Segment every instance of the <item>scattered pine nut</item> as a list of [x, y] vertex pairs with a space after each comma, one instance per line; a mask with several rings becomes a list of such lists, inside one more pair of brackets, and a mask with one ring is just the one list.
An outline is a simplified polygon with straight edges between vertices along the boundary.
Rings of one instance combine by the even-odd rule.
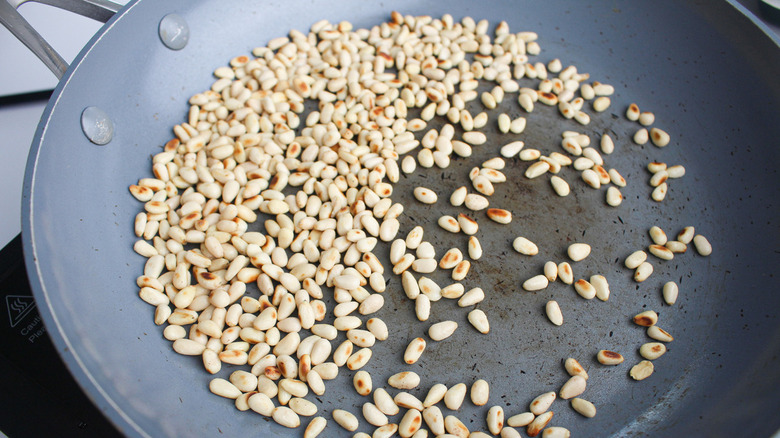
[[663, 298], [666, 304], [672, 306], [676, 301], [678, 296], [679, 290], [677, 285], [674, 281], [670, 281], [664, 284], [662, 292]]
[[593, 418], [596, 414], [596, 408], [593, 403], [578, 397], [574, 397], [570, 402], [573, 409], [580, 414], [587, 418]]
[[699, 255], [704, 256], [709, 256], [712, 252], [712, 247], [708, 240], [704, 236], [700, 235], [696, 235], [693, 239], [694, 246], [699, 254]]
[[650, 376], [654, 370], [654, 366], [652, 362], [644, 360], [631, 368], [629, 374], [633, 379], [638, 381], [643, 380]]
[[547, 302], [545, 309], [547, 317], [554, 325], [559, 326], [563, 325], [563, 316], [560, 308], [557, 302], [553, 300]]
[[604, 365], [617, 365], [623, 362], [624, 360], [623, 356], [613, 351], [607, 350], [600, 350], [597, 355], [598, 362]]

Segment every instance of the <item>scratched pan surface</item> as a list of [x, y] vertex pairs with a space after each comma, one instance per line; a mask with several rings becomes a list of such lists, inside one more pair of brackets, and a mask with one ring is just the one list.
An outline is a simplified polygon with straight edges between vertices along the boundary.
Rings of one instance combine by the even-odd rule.
[[[720, 2], [439, 2], [397, 1], [392, 4], [359, 1], [267, 2], [182, 2], [134, 2], [100, 32], [70, 69], [49, 104], [33, 145], [25, 186], [24, 235], [26, 260], [39, 307], [60, 353], [88, 395], [125, 434], [142, 436], [223, 435], [286, 436], [292, 433], [256, 414], [236, 412], [232, 402], [206, 393], [208, 377], [198, 359], [176, 355], [152, 321], [153, 309], [138, 299], [135, 281], [144, 260], [133, 252], [132, 219], [141, 206], [129, 194], [126, 186], [151, 173], [149, 156], [171, 137], [171, 126], [184, 120], [189, 96], [210, 86], [213, 69], [292, 28], [304, 30], [319, 19], [348, 20], [362, 28], [387, 20], [391, 7], [407, 14], [454, 15], [507, 21], [513, 31], [538, 31], [543, 63], [557, 57], [617, 89], [611, 109], [583, 128], [543, 107], [528, 116], [529, 128], [519, 138], [546, 153], [556, 150], [563, 129], [578, 129], [596, 139], [603, 131], [611, 132], [618, 148], [607, 161], [630, 181], [620, 208], [606, 207], [603, 192], [585, 188], [570, 168], [561, 172], [574, 189], [568, 198], [555, 197], [546, 177], [528, 181], [521, 176], [527, 163], [508, 161], [508, 183], [498, 185], [493, 205], [513, 210], [513, 224], [501, 227], [477, 213], [485, 256], [474, 264], [463, 285], [483, 288], [488, 298], [478, 305], [490, 318], [492, 332], [484, 337], [468, 326], [465, 310], [445, 301], [434, 303], [431, 321], [419, 324], [395, 277], [389, 277], [386, 306], [377, 314], [389, 324], [392, 339], [377, 345], [368, 367], [378, 388], [395, 371], [414, 370], [424, 383], [412, 393], [421, 398], [433, 383], [455, 384], [485, 377], [493, 387], [488, 407], [474, 408], [467, 401], [458, 416], [473, 430], [485, 430], [484, 415], [490, 405], [503, 405], [508, 416], [525, 411], [530, 400], [543, 391], [558, 390], [566, 378], [562, 359], [578, 357], [591, 374], [585, 397], [596, 404], [599, 414], [586, 421], [562, 401], [555, 401], [553, 424], [567, 427], [580, 436], [726, 436], [738, 431], [765, 437], [778, 429], [780, 328], [776, 279], [779, 211], [776, 198], [780, 109], [780, 49], [732, 5]], [[497, 112], [491, 112], [488, 144], [477, 148], [471, 161], [456, 159], [445, 172], [433, 168], [401, 179], [393, 197], [406, 205], [401, 233], [420, 223], [440, 255], [449, 247], [465, 248], [465, 236], [446, 235], [436, 227], [437, 216], [459, 212], [446, 202], [451, 190], [466, 183], [466, 174], [473, 165], [495, 155], [500, 145], [517, 137], [498, 134], [494, 128]], [[626, 255], [649, 244], [646, 230], [656, 224], [672, 234], [692, 224], [712, 242], [715, 253], [704, 259], [691, 250], [667, 263], [655, 261], [656, 273], [639, 286], [621, 264]], [[593, 255], [573, 266], [577, 278], [601, 273], [610, 280], [612, 296], [608, 302], [585, 301], [559, 282], [536, 294], [522, 291], [519, 284], [540, 272], [545, 260], [564, 261], [566, 246], [576, 240], [593, 245]], [[648, 308], [660, 312], [660, 325], [677, 337], [648, 380], [634, 383], [626, 376], [647, 336], [630, 322], [630, 316]], [[630, 101], [656, 113], [657, 125], [672, 133], [673, 143], [665, 149], [631, 144], [630, 136], [637, 127], [621, 117]], [[453, 318], [461, 326], [452, 338], [430, 346], [416, 366], [401, 365], [402, 350], [411, 338], [423, 335], [431, 322]], [[90, 104], [103, 108], [117, 125], [113, 141], [105, 147], [94, 146], [80, 133], [79, 114]], [[687, 166], [686, 177], [672, 182], [665, 202], [650, 202], [645, 165], [652, 159]], [[336, 406], [358, 413], [364, 400], [351, 389], [351, 373], [343, 371], [316, 402], [327, 419]], [[174, 11], [189, 21], [192, 37], [186, 49], [175, 52], [162, 47], [155, 32], [159, 18]], [[437, 190], [441, 201], [432, 208], [415, 203], [409, 194], [416, 184]], [[512, 252], [510, 241], [520, 234], [538, 243], [540, 255], [530, 258]], [[627, 361], [619, 367], [599, 367], [593, 356], [602, 347], [623, 353]], [[566, 323], [555, 328], [543, 317], [544, 302], [554, 298], [561, 304]], [[670, 279], [680, 283], [680, 298], [674, 307], [663, 306], [659, 287]], [[512, 116], [521, 115], [510, 96], [502, 108]], [[347, 435], [333, 424], [327, 436]], [[447, 285], [445, 272], [434, 278]]]

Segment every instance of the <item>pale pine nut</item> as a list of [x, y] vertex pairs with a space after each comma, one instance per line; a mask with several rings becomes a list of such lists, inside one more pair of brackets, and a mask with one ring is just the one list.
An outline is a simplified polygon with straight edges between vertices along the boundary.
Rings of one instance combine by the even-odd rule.
[[522, 149], [523, 149], [524, 145], [524, 141], [515, 141], [505, 145], [501, 147], [500, 152], [501, 156], [507, 158], [511, 158], [519, 154]]
[[668, 240], [666, 235], [661, 228], [657, 226], [652, 226], [649, 231], [649, 234], [654, 243], [658, 245], [665, 245]]
[[568, 246], [567, 253], [570, 259], [575, 262], [583, 260], [590, 254], [591, 250], [590, 245], [583, 243], [575, 243]]
[[645, 261], [639, 264], [636, 269], [634, 275], [634, 280], [637, 282], [642, 282], [646, 280], [651, 275], [653, 271], [653, 267], [650, 263]]
[[466, 186], [461, 186], [452, 193], [450, 197], [450, 203], [454, 206], [462, 206], [465, 201], [466, 197], [468, 193]]
[[481, 195], [475, 194], [467, 194], [464, 201], [465, 206], [469, 209], [473, 211], [478, 211], [483, 210], [488, 207], [489, 203], [487, 199]]
[[486, 381], [482, 379], [477, 379], [472, 385], [470, 391], [470, 397], [473, 404], [477, 406], [483, 406], [488, 403], [489, 397], [489, 391], [490, 393], [489, 385]]
[[435, 341], [441, 341], [449, 337], [454, 333], [458, 326], [457, 322], [453, 321], [443, 321], [432, 325], [429, 329], [428, 333], [430, 338]]
[[444, 421], [444, 417], [441, 411], [438, 407], [434, 406], [430, 406], [425, 408], [422, 412], [423, 419], [424, 419], [430, 430], [435, 436], [439, 436], [445, 433]]
[[580, 376], [572, 376], [561, 388], [559, 391], [559, 395], [562, 399], [566, 400], [580, 395], [585, 391], [587, 382], [586, 379]]
[[480, 288], [473, 288], [465, 293], [458, 301], [458, 307], [468, 307], [472, 305], [476, 304], [480, 302], [485, 299], [484, 291]]
[[427, 204], [434, 204], [437, 202], [438, 198], [435, 192], [431, 190], [424, 187], [416, 187], [413, 193], [415, 198], [420, 202]]
[[693, 239], [693, 244], [700, 256], [709, 256], [712, 252], [712, 247], [708, 240], [704, 236], [700, 235], [696, 235]]
[[522, 236], [514, 239], [513, 243], [513, 247], [518, 253], [532, 256], [538, 254], [539, 250], [536, 244], [535, 244], [528, 239]]
[[568, 438], [572, 435], [569, 430], [563, 427], [557, 426], [552, 426], [543, 430], [542, 435], [543, 438]]
[[463, 383], [459, 383], [447, 389], [447, 390], [443, 397], [444, 405], [449, 409], [455, 411], [459, 410], [465, 397], [467, 390], [467, 386]]
[[557, 195], [563, 197], [567, 196], [570, 192], [570, 188], [567, 182], [555, 174], [554, 176], [552, 176], [550, 181], [553, 188]]
[[548, 279], [543, 275], [537, 275], [527, 280], [522, 284], [522, 288], [527, 291], [536, 291], [545, 289], [549, 284]]
[[601, 185], [601, 181], [598, 174], [592, 169], [584, 169], [581, 174], [582, 180], [591, 187], [595, 189], [599, 189]]
[[606, 278], [602, 275], [594, 275], [590, 277], [590, 282], [596, 291], [596, 297], [602, 301], [607, 301], [610, 295], [609, 285]]
[[315, 438], [319, 436], [325, 429], [327, 425], [327, 420], [323, 417], [314, 417], [309, 423], [304, 432], [304, 438]]
[[667, 168], [668, 177], [673, 179], [680, 178], [684, 176], [686, 171], [684, 166], [680, 165], [675, 165]]
[[580, 376], [587, 380], [588, 378], [588, 374], [584, 368], [580, 364], [576, 359], [572, 358], [567, 358], [565, 362], [564, 361], [564, 366], [567, 372], [571, 376]]
[[654, 366], [652, 362], [645, 360], [643, 360], [633, 367], [631, 369], [629, 373], [632, 378], [637, 381], [644, 380], [652, 374], [654, 370]]
[[633, 253], [627, 257], [624, 264], [627, 268], [631, 269], [635, 269], [639, 267], [642, 263], [646, 261], [648, 255], [644, 251], [638, 250]]
[[377, 388], [373, 393], [373, 399], [374, 403], [380, 410], [380, 411], [386, 415], [391, 416], [398, 414], [399, 409], [391, 396], [382, 388]]
[[525, 412], [513, 416], [508, 418], [506, 422], [508, 426], [513, 427], [523, 427], [528, 425], [534, 420], [535, 416], [532, 412]]
[[596, 408], [593, 403], [578, 397], [574, 397], [576, 398], [571, 399], [571, 405], [574, 410], [583, 416], [587, 418], [593, 418], [596, 414]]
[[547, 172], [550, 168], [549, 162], [541, 161], [537, 161], [537, 162], [528, 167], [525, 173], [525, 177], [529, 179], [537, 178]]
[[427, 321], [430, 315], [430, 310], [431, 306], [430, 304], [430, 300], [427, 295], [420, 294], [416, 297], [415, 302], [415, 313], [419, 321]]
[[655, 120], [655, 115], [651, 112], [641, 112], [638, 118], [639, 123], [644, 126], [649, 126], [653, 124]]
[[685, 243], [678, 241], [673, 241], [669, 240], [665, 245], [672, 253], [685, 253], [687, 250], [687, 246]]
[[423, 402], [423, 407], [427, 408], [435, 405], [442, 401], [447, 392], [447, 388], [444, 384], [437, 383], [432, 386], [429, 390]]
[[666, 247], [662, 245], [653, 244], [648, 246], [648, 252], [649, 252], [656, 257], [663, 260], [672, 260], [674, 257], [674, 253]]
[[546, 314], [548, 318], [554, 325], [559, 326], [563, 324], [563, 317], [559, 304], [554, 300], [552, 300], [547, 302], [545, 309]]
[[622, 193], [615, 187], [608, 187], [606, 194], [606, 200], [607, 204], [613, 207], [617, 207], [622, 203], [623, 199]]
[[611, 102], [609, 98], [605, 96], [602, 96], [595, 99], [592, 104], [593, 106], [594, 111], [598, 112], [602, 112], [609, 108], [609, 106]]
[[388, 424], [388, 420], [387, 416], [378, 409], [375, 404], [369, 402], [365, 402], [362, 407], [362, 412], [363, 416], [368, 423], [374, 426], [379, 427], [383, 426]]
[[468, 320], [480, 333], [485, 334], [489, 333], [490, 329], [489, 322], [486, 314], [481, 309], [475, 309], [468, 313]]
[[641, 128], [635, 132], [632, 138], [634, 142], [635, 143], [639, 145], [643, 145], [647, 143], [649, 139], [649, 134], [647, 129], [645, 128]]
[[597, 354], [597, 358], [598, 362], [604, 365], [617, 365], [623, 362], [624, 360], [623, 356], [613, 351], [607, 350], [600, 350]]
[[651, 194], [651, 197], [654, 201], [659, 202], [663, 201], [668, 191], [668, 186], [666, 182], [659, 184], [656, 188], [655, 188]]
[[332, 413], [333, 418], [336, 423], [346, 430], [352, 432], [358, 428], [359, 424], [357, 417], [351, 413], [347, 411], [340, 409], [335, 409]]
[[600, 147], [603, 153], [608, 155], [614, 152], [614, 143], [611, 137], [606, 133], [601, 136], [600, 142]]

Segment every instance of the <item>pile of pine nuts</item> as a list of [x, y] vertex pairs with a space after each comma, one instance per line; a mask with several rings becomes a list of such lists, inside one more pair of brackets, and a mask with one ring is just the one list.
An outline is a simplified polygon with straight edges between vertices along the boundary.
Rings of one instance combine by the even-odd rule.
[[[257, 412], [288, 428], [301, 426], [301, 417], [312, 417], [303, 436], [320, 436], [328, 422], [306, 395], [326, 393], [325, 381], [336, 378], [342, 366], [353, 372], [354, 391], [373, 400], [363, 405], [362, 418], [376, 428], [372, 437], [425, 437], [428, 429], [435, 436], [479, 437], [490, 435], [469, 429], [454, 415], [444, 416], [438, 404], [457, 411], [468, 393], [474, 406], [488, 404], [490, 385], [480, 378], [472, 386], [433, 384], [423, 401], [404, 391], [419, 387], [421, 377], [408, 370], [391, 376], [386, 385], [402, 391], [392, 396], [363, 369], [372, 359], [372, 347], [391, 336], [391, 327], [373, 315], [385, 305], [384, 293], [399, 293], [387, 287], [386, 270], [374, 252], [386, 242], [392, 267], [420, 322], [428, 320], [434, 302], [448, 298], [469, 309], [467, 320], [481, 334], [490, 335], [489, 315], [474, 306], [486, 298], [482, 288], [465, 289], [461, 282], [484, 251], [478, 237], [480, 215], [504, 226], [512, 222], [512, 211], [492, 204], [496, 185], [508, 181], [502, 170], [514, 158], [531, 163], [524, 173], [528, 180], [549, 175], [553, 192], [564, 198], [571, 190], [560, 169], [572, 166], [587, 186], [597, 190], [606, 186], [606, 205], [619, 207], [626, 180], [603, 159], [615, 151], [615, 141], [604, 132], [596, 149], [586, 133], [563, 131], [559, 150], [545, 155], [517, 140], [498, 147], [495, 156], [468, 172], [472, 187], [463, 186], [449, 194], [449, 204], [469, 210], [457, 217], [441, 216], [436, 223], [445, 231], [469, 235], [466, 255], [458, 247], [445, 250], [440, 257], [419, 226], [399, 238], [404, 206], [391, 198], [401, 174], [434, 167], [445, 168], [455, 159], [466, 159], [490, 140], [479, 129], [491, 122], [489, 113], [511, 95], [528, 114], [539, 104], [557, 107], [560, 116], [588, 126], [587, 102], [595, 114], [608, 110], [614, 89], [555, 59], [546, 64], [529, 60], [541, 52], [535, 32], [511, 33], [506, 22], [499, 22], [491, 39], [486, 20], [402, 16], [394, 11], [390, 21], [369, 29], [353, 29], [351, 23], [316, 22], [306, 34], [296, 31], [253, 50], [254, 57], [239, 56], [214, 71], [216, 79], [210, 90], [191, 96], [187, 122], [174, 126], [175, 137], [152, 160], [154, 177], [142, 178], [129, 190], [145, 207], [135, 218], [136, 252], [146, 258], [143, 275], [137, 278], [140, 298], [155, 307], [154, 320], [177, 353], [201, 357], [205, 370], [214, 375], [226, 364], [236, 368], [227, 379], [213, 378], [209, 390], [233, 401], [239, 410]], [[525, 427], [528, 436], [569, 437], [569, 430], [549, 425], [555, 398], [571, 400], [571, 407], [586, 418], [596, 416], [596, 406], [582, 398], [589, 375], [575, 358], [564, 361], [569, 380], [557, 391], [544, 392], [532, 401], [528, 411], [505, 418], [503, 407], [495, 405], [487, 411], [486, 426], [490, 434], [508, 438], [521, 436], [514, 428]], [[540, 291], [556, 280], [571, 286], [583, 299], [609, 300], [610, 288], [603, 274], [576, 280], [569, 261], [547, 261], [543, 272], [521, 283], [525, 291]], [[673, 336], [655, 325], [659, 316], [650, 310], [633, 318], [653, 340], [638, 349], [644, 360], [632, 368], [629, 375], [637, 381], [648, 377]], [[668, 261], [692, 242], [701, 256], [713, 251], [707, 239], [687, 227], [671, 242], [659, 227], [652, 227], [650, 254]], [[665, 147], [671, 140], [668, 133], [653, 126], [655, 116], [631, 104], [625, 117], [642, 125], [633, 137], [634, 143]], [[683, 176], [686, 169], [655, 162], [650, 164], [652, 199], [662, 201], [667, 191], [666, 180]], [[643, 250], [624, 260], [639, 283], [654, 272]], [[522, 134], [527, 119], [502, 113], [495, 119], [500, 133]], [[426, 333], [433, 342], [443, 342], [460, 328], [455, 320], [432, 324]], [[403, 355], [404, 364], [416, 364], [429, 345], [423, 336], [410, 341]], [[341, 428], [354, 433], [362, 420], [348, 410], [336, 409], [330, 415]], [[524, 236], [507, 237], [519, 255], [534, 257], [539, 246]], [[420, 186], [412, 191], [417, 202], [433, 205], [441, 201], [435, 190]], [[588, 258], [591, 246], [578, 241], [567, 248], [571, 263]], [[560, 327], [565, 320], [559, 303], [549, 300], [545, 310], [550, 323]], [[625, 359], [618, 353], [602, 349], [595, 355], [602, 365], [618, 365]], [[442, 287], [423, 275], [448, 269], [455, 283]], [[671, 306], [678, 297], [677, 284], [670, 282], [663, 286], [663, 300]], [[465, 105], [478, 99], [487, 111], [472, 116]], [[437, 115], [449, 121], [441, 129], [425, 129]], [[537, 81], [537, 88], [520, 87], [521, 77]], [[264, 232], [249, 230], [263, 216]], [[477, 92], [479, 85], [494, 82], [490, 91]], [[396, 425], [389, 417], [400, 415], [400, 407], [406, 410]], [[317, 110], [307, 111], [307, 103], [316, 102]]]

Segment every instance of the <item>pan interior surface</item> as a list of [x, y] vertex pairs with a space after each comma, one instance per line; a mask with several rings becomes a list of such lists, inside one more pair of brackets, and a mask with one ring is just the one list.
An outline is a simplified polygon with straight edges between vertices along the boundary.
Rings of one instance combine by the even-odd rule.
[[[473, 265], [465, 287], [483, 287], [488, 298], [479, 306], [490, 318], [492, 333], [482, 336], [469, 326], [464, 310], [448, 302], [435, 306], [431, 322], [452, 319], [461, 325], [455, 336], [432, 347], [415, 366], [402, 365], [403, 351], [410, 339], [424, 334], [429, 324], [420, 324], [396, 277], [389, 273], [385, 307], [377, 314], [390, 326], [391, 338], [377, 345], [368, 367], [377, 388], [396, 372], [411, 370], [423, 377], [421, 387], [410, 392], [422, 399], [430, 385], [488, 380], [493, 391], [485, 409], [465, 404], [458, 416], [473, 430], [484, 430], [486, 408], [501, 404], [508, 416], [527, 411], [527, 404], [540, 393], [558, 390], [568, 377], [560, 362], [575, 356], [591, 374], [585, 397], [598, 407], [598, 416], [587, 420], [557, 400], [554, 422], [581, 436], [697, 435], [724, 436], [739, 432], [765, 437], [779, 429], [780, 377], [775, 362], [780, 349], [779, 298], [773, 276], [780, 263], [776, 197], [780, 108], [780, 48], [729, 4], [691, 1], [537, 2], [495, 1], [487, 8], [477, 2], [419, 2], [404, 0], [388, 5], [349, 0], [340, 2], [259, 2], [236, 0], [227, 7], [217, 1], [132, 2], [99, 33], [75, 62], [55, 92], [36, 135], [25, 180], [23, 234], [32, 287], [50, 335], [73, 375], [96, 404], [125, 433], [132, 436], [235, 435], [287, 436], [290, 431], [255, 413], [237, 411], [232, 402], [207, 393], [209, 379], [199, 358], [176, 355], [151, 316], [154, 310], [139, 299], [135, 283], [145, 260], [133, 251], [133, 218], [142, 207], [126, 190], [141, 177], [151, 176], [151, 158], [172, 136], [171, 127], [186, 120], [189, 96], [210, 88], [214, 69], [292, 29], [304, 31], [321, 18], [367, 28], [387, 20], [393, 9], [404, 14], [484, 18], [494, 25], [504, 19], [512, 31], [538, 31], [542, 63], [557, 57], [616, 89], [611, 108], [586, 127], [561, 119], [552, 107], [528, 115], [529, 129], [519, 138], [543, 151], [557, 150], [562, 129], [580, 130], [596, 138], [609, 131], [620, 150], [609, 160], [630, 181], [619, 209], [604, 206], [603, 191], [593, 191], [571, 177], [572, 195], [557, 199], [545, 179], [525, 180], [526, 162], [510, 161], [501, 199], [515, 217], [508, 227], [480, 220], [485, 257]], [[469, 168], [497, 154], [498, 147], [518, 137], [497, 132], [494, 112], [485, 131], [491, 141], [468, 160], [456, 160], [444, 173], [433, 168], [401, 178], [393, 199], [406, 205], [399, 236], [421, 224], [439, 254], [464, 242], [463, 236], [444, 235], [435, 223], [440, 215], [458, 213], [446, 200], [453, 189], [466, 184]], [[691, 224], [712, 242], [714, 253], [705, 259], [689, 251], [671, 262], [656, 264], [656, 273], [639, 286], [622, 264], [627, 255], [650, 244], [646, 231], [655, 224], [672, 234]], [[574, 266], [576, 276], [606, 275], [613, 295], [608, 302], [584, 302], [560, 282], [536, 293], [522, 291], [521, 282], [540, 272], [545, 260], [564, 261], [566, 247], [577, 240], [592, 244], [593, 255]], [[641, 359], [636, 349], [650, 339], [629, 318], [649, 308], [658, 311], [661, 325], [676, 337], [649, 380], [634, 383], [626, 374]], [[633, 102], [656, 113], [656, 121], [675, 138], [665, 150], [631, 143], [635, 126], [622, 119], [626, 107]], [[316, 402], [326, 419], [336, 407], [358, 414], [365, 399], [353, 391], [350, 372], [344, 369]], [[654, 160], [686, 165], [686, 177], [674, 182], [663, 204], [650, 201], [646, 164]], [[80, 133], [79, 115], [88, 105], [103, 109], [115, 124], [114, 139], [106, 146], [95, 146]], [[169, 12], [182, 16], [190, 26], [190, 41], [183, 50], [171, 51], [159, 43], [158, 21]], [[521, 257], [511, 249], [511, 240], [523, 234], [543, 249], [537, 257]], [[555, 298], [567, 314], [564, 326], [552, 327], [544, 316], [544, 303]], [[435, 187], [440, 199], [434, 209], [415, 202], [410, 192], [417, 186]], [[627, 362], [617, 367], [601, 367], [593, 357], [600, 348], [623, 352]], [[682, 293], [675, 306], [663, 306], [659, 288], [669, 279], [678, 282]], [[513, 101], [511, 117], [523, 115]], [[224, 366], [220, 378], [237, 368]]]

